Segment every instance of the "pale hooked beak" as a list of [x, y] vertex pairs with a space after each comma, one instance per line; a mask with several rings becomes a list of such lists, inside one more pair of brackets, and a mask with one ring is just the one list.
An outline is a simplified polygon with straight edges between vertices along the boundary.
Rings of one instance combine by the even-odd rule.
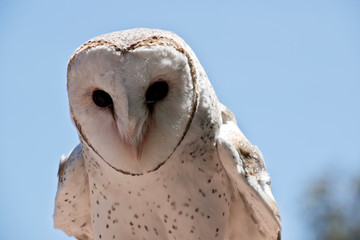
[[140, 161], [142, 157], [143, 147], [145, 143], [145, 139], [147, 134], [150, 122], [148, 118], [144, 118], [140, 120], [137, 118], [125, 118], [119, 119], [115, 114], [116, 126], [118, 131], [123, 141], [127, 144], [129, 148], [128, 148], [131, 153], [136, 159], [136, 160]]
[[136, 158], [139, 162], [141, 160], [143, 148], [143, 141], [141, 140], [137, 142], [136, 145]]
[[142, 159], [143, 149], [144, 146], [146, 141], [146, 136], [148, 132], [149, 123], [150, 122], [146, 121], [139, 125], [138, 124], [138, 129], [140, 129], [141, 130], [135, 133], [136, 137], [137, 138], [133, 139], [133, 148], [135, 152], [135, 156], [137, 161], [139, 161]]

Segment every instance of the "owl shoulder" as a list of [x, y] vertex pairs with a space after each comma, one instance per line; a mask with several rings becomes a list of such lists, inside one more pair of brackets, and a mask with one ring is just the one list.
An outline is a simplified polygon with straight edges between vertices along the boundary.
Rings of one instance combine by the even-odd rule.
[[[267, 171], [264, 160], [260, 151], [257, 147], [251, 144], [238, 127], [234, 116], [231, 111], [222, 104], [221, 109], [222, 122], [217, 139], [217, 146], [218, 156], [226, 172], [234, 186], [237, 197], [234, 202], [240, 203], [246, 206], [246, 213], [252, 217], [248, 219], [255, 219], [254, 229], [263, 229], [273, 239], [277, 239], [281, 230], [281, 223], [276, 203], [272, 194], [270, 176]], [[233, 222], [242, 222], [241, 218]], [[246, 216], [244, 213], [235, 217]]]
[[74, 236], [78, 239], [88, 240], [92, 240], [91, 223], [89, 189], [88, 177], [83, 156], [82, 153], [81, 146], [80, 144], [74, 149], [73, 149], [67, 157], [62, 157], [60, 161], [58, 175], [58, 186], [55, 203], [55, 209], [53, 217], [54, 219], [54, 227], [63, 230], [68, 236]]

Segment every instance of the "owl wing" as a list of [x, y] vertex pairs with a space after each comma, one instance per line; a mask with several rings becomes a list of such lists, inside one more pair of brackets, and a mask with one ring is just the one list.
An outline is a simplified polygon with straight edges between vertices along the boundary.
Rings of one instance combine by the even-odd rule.
[[272, 194], [270, 183], [270, 177], [266, 169], [262, 155], [258, 148], [250, 143], [239, 129], [233, 115], [226, 107], [222, 105], [222, 118], [223, 122], [220, 128], [220, 132], [217, 141], [217, 148], [219, 157], [230, 179], [234, 185], [236, 195], [232, 202], [229, 221], [229, 226], [226, 239], [272, 239], [280, 239], [281, 223], [276, 203]]
[[58, 174], [59, 179], [57, 193], [55, 203], [55, 208], [53, 217], [54, 219], [54, 227], [63, 230], [67, 235], [75, 237], [80, 240], [92, 240], [91, 220], [90, 209], [89, 188], [88, 177], [84, 162], [84, 159], [82, 153], [81, 146], [80, 144], [66, 157], [62, 157], [60, 162]]

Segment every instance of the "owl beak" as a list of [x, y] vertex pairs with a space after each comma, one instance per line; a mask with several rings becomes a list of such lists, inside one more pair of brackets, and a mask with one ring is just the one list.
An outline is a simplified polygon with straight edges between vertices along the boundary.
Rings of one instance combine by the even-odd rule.
[[136, 133], [137, 137], [135, 140], [135, 144], [136, 158], [139, 162], [140, 161], [142, 157], [143, 149], [144, 146], [146, 141], [146, 137], [148, 133], [148, 131], [149, 121], [146, 121], [140, 126], [137, 127], [141, 129], [140, 131]]
[[136, 158], [139, 162], [141, 160], [143, 148], [143, 143], [144, 142], [140, 141], [136, 144]]
[[142, 157], [143, 147], [145, 144], [145, 139], [147, 134], [148, 128], [148, 121], [136, 121], [136, 118], [132, 118], [126, 119], [123, 118], [119, 121], [117, 121], [117, 127], [120, 134], [120, 136], [123, 140], [125, 144], [129, 146], [129, 149], [132, 155], [136, 160], [140, 161]]

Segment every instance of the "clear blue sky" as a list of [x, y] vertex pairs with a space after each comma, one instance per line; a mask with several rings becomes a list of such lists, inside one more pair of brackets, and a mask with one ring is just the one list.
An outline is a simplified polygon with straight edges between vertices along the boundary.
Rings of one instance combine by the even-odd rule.
[[221, 101], [233, 111], [242, 130], [254, 144], [259, 146], [265, 158], [283, 223], [283, 239], [295, 240], [310, 239], [303, 223], [302, 206], [305, 186], [317, 176], [325, 174], [330, 170], [339, 177], [360, 171], [360, 2], [356, 0], [254, 1], [143, 1], [42, 1], [22, 1], [0, 0], [0, 223], [0, 239], [69, 239], [63, 232], [53, 229], [52, 215], [57, 183], [57, 169], [60, 156], [69, 152], [78, 142], [77, 134], [70, 120], [66, 89], [66, 73], [67, 63], [73, 51], [84, 42], [94, 36], [113, 31], [138, 27], [160, 28], [173, 31], [182, 37], [192, 47], [206, 71]]

